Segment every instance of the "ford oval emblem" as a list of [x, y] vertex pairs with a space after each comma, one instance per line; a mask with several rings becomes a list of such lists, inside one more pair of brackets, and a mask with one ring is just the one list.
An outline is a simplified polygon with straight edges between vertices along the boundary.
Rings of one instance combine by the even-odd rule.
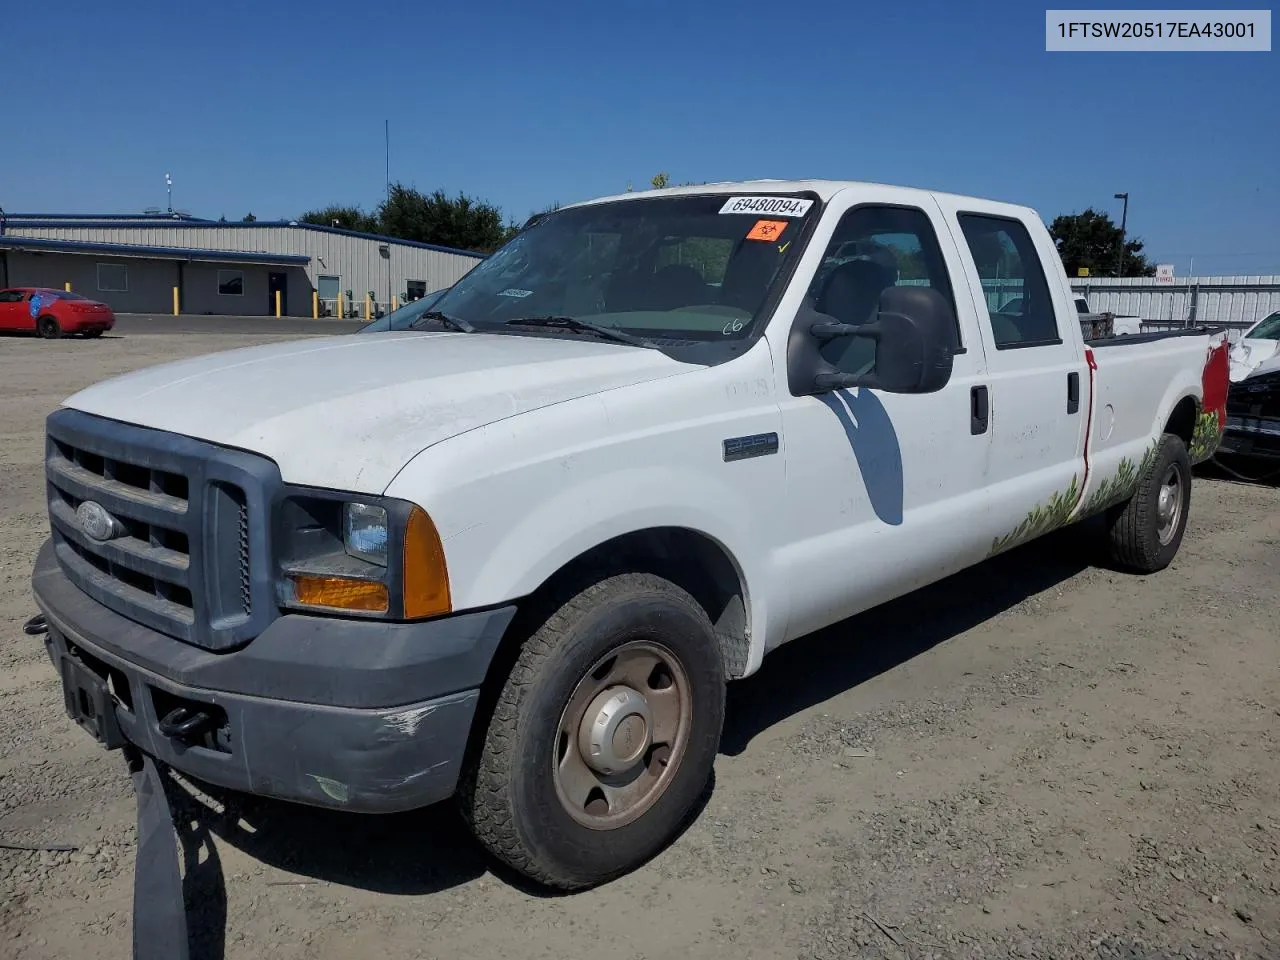
[[104, 542], [115, 537], [121, 528], [118, 522], [104, 507], [93, 501], [85, 500], [76, 508], [76, 516], [81, 529], [87, 537], [95, 541]]

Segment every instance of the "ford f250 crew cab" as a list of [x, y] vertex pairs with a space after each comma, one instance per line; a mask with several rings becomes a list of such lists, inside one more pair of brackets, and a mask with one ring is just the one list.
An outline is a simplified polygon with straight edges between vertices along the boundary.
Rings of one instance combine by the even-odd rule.
[[[539, 218], [445, 293], [412, 329], [253, 347], [145, 369], [77, 392], [48, 418], [46, 463], [51, 534], [34, 564], [33, 587], [71, 715], [108, 746], [127, 746], [212, 785], [357, 812], [400, 811], [455, 797], [466, 822], [491, 853], [539, 882], [562, 888], [588, 887], [636, 867], [670, 840], [707, 786], [721, 733], [726, 682], [758, 671], [771, 649], [1089, 515], [1103, 515], [1113, 561], [1140, 572], [1160, 571], [1177, 553], [1190, 507], [1192, 466], [1221, 440], [1227, 380], [1226, 348], [1201, 330], [1084, 342], [1068, 279], [1040, 217], [1024, 206], [867, 183], [761, 181], [650, 191], [576, 204]], [[996, 309], [986, 291], [1022, 281], [1017, 309]]]

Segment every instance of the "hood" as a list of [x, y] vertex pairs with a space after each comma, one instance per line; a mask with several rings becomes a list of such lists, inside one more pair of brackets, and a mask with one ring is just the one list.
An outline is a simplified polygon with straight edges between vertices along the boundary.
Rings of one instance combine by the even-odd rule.
[[659, 351], [590, 340], [514, 335], [406, 332], [329, 337], [233, 350], [148, 368], [97, 384], [66, 399], [63, 405], [120, 421], [173, 432], [271, 457], [287, 482], [380, 494], [404, 465], [425, 448], [466, 431], [548, 405], [700, 368], [671, 359]]
[[1240, 382], [1248, 377], [1263, 364], [1275, 357], [1280, 349], [1280, 340], [1246, 338], [1236, 342], [1231, 349], [1231, 371], [1230, 378], [1232, 382]]

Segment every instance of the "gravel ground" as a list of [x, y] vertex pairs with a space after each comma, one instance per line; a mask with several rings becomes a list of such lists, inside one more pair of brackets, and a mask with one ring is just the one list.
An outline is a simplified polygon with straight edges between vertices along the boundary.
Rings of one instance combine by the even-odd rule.
[[[447, 807], [387, 818], [360, 818], [180, 787], [187, 889], [198, 958], [451, 958], [528, 957], [717, 958], [1220, 957], [1280, 958], [1280, 630], [1280, 489], [1200, 478], [1182, 551], [1170, 570], [1145, 579], [1090, 566], [1091, 529], [1069, 530], [774, 653], [758, 676], [731, 687], [728, 724], [713, 786], [697, 819], [676, 843], [641, 870], [598, 890], [551, 897], [490, 866]], [[122, 758], [99, 750], [62, 713], [58, 686], [40, 645], [18, 629], [30, 612], [28, 570], [44, 535], [41, 419], [64, 396], [83, 385], [145, 364], [273, 338], [162, 334], [73, 341], [0, 340], [0, 818], [0, 845], [73, 845], [69, 851], [0, 849], [0, 955], [31, 959], [81, 955], [87, 942], [102, 960], [129, 956], [134, 808]]]

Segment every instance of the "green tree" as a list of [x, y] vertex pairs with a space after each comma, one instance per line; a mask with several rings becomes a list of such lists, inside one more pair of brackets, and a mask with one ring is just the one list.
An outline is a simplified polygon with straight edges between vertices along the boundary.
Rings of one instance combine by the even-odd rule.
[[659, 172], [651, 178], [650, 184], [653, 189], [661, 189], [669, 186], [669, 176], [664, 172]]
[[298, 218], [299, 222], [328, 226], [335, 226], [345, 229], [368, 233], [378, 232], [379, 226], [378, 217], [374, 214], [367, 213], [357, 206], [331, 205], [320, 209], [309, 211]]
[[389, 198], [378, 207], [377, 221], [380, 232], [392, 237], [488, 253], [503, 245], [518, 229], [514, 224], [504, 221], [501, 211], [496, 206], [461, 193], [450, 199], [441, 189], [426, 195], [414, 188], [397, 183], [392, 185]]
[[258, 218], [251, 212], [246, 214], [242, 220], [242, 222], [255, 222]]
[[[1082, 212], [1056, 216], [1049, 229], [1068, 275], [1075, 278], [1080, 267], [1088, 268], [1090, 276], [1115, 277], [1120, 255], [1121, 230], [1107, 214], [1088, 208]], [[1144, 246], [1142, 239], [1126, 237], [1124, 241], [1123, 277], [1154, 276], [1155, 268], [1142, 253]]]

